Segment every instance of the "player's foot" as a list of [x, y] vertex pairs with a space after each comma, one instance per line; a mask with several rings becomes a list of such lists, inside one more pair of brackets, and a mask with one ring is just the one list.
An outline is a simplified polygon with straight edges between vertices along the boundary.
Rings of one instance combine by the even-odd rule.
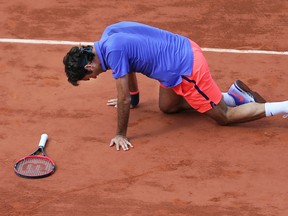
[[252, 90], [245, 84], [240, 80], [236, 80], [235, 83], [237, 86], [248, 94], [252, 96], [254, 98], [255, 102], [260, 103], [265, 103], [267, 102], [259, 93]]
[[228, 91], [228, 94], [232, 96], [234, 99], [237, 106], [243, 104], [251, 102], [265, 103], [266, 101], [265, 99], [256, 92], [252, 91], [249, 87], [240, 80], [236, 80], [234, 84], [232, 85]]

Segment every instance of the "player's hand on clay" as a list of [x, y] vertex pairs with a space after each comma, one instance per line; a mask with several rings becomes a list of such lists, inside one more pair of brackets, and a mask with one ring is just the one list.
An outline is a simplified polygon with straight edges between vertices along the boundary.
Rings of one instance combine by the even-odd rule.
[[115, 99], [109, 99], [106, 104], [106, 105], [111, 106], [117, 107], [117, 98], [113, 98]]
[[[113, 107], [117, 108], [117, 98], [113, 98], [115, 99], [109, 99], [106, 104], [106, 105], [111, 106], [115, 106]], [[137, 107], [135, 106], [130, 105], [131, 110], [132, 109]]]
[[115, 145], [116, 146], [116, 150], [118, 150], [118, 152], [121, 148], [125, 151], [129, 150], [129, 148], [133, 148], [133, 146], [129, 141], [127, 137], [121, 135], [117, 135], [111, 140], [110, 144], [110, 148], [111, 147]]

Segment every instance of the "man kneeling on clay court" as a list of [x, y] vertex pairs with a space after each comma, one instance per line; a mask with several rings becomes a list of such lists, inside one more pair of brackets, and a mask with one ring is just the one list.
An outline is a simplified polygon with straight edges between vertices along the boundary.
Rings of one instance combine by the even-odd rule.
[[116, 81], [116, 84], [118, 96], [116, 101], [112, 101], [111, 105], [117, 105], [118, 121], [116, 133], [115, 137], [111, 141], [110, 146], [115, 145], [117, 150], [121, 148], [125, 151], [134, 146], [129, 141], [127, 137], [127, 130], [130, 110], [130, 106], [135, 107], [139, 104], [139, 92], [135, 72], [141, 73], [160, 82], [159, 99], [159, 109], [165, 113], [174, 113], [185, 110], [193, 109], [210, 117], [216, 121], [219, 125], [227, 125], [233, 123], [238, 123], [251, 121], [270, 116], [282, 114], [286, 118], [288, 115], [288, 101], [268, 103], [256, 92], [252, 91], [249, 87], [239, 80], [232, 85], [227, 93], [222, 93], [212, 78], [205, 58], [200, 47], [194, 42], [183, 36], [157, 28], [143, 24], [134, 22], [121, 22], [108, 26], [104, 31], [100, 40], [95, 42], [93, 46], [86, 46], [72, 47], [63, 60], [66, 74], [70, 83], [77, 86], [79, 80], [89, 80], [108, 70], [112, 70], [112, 75]]

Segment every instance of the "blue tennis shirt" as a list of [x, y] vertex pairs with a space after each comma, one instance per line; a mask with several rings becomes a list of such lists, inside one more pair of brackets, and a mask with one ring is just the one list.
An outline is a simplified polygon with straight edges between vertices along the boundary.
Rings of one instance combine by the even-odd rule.
[[131, 72], [138, 72], [157, 80], [166, 87], [170, 88], [179, 84], [182, 80], [181, 75], [191, 75], [193, 66], [193, 53], [189, 39], [183, 36], [143, 24], [132, 22], [121, 22], [108, 26], [104, 31], [100, 40], [93, 43], [98, 55], [103, 71], [112, 69], [112, 74], [115, 79], [122, 77]]

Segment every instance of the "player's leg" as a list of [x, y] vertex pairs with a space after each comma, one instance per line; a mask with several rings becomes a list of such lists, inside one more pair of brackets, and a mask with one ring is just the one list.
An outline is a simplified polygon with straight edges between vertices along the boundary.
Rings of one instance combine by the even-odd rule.
[[265, 112], [265, 104], [258, 103], [254, 102], [244, 104], [239, 106], [233, 107], [231, 107], [227, 106], [223, 99], [219, 102], [219, 104], [215, 106], [210, 110], [204, 113], [206, 115], [210, 117], [215, 120], [218, 124], [222, 125], [226, 125], [234, 123], [240, 123], [252, 121], [266, 117]]
[[219, 124], [224, 125], [235, 123], [240, 123], [252, 121], [260, 119], [264, 117], [279, 115], [283, 115], [285, 119], [288, 115], [288, 101], [276, 102], [262, 103], [258, 103], [254, 102], [248, 103], [235, 107], [228, 107], [225, 103], [223, 99], [215, 106], [210, 110], [204, 113], [208, 116], [216, 120]]
[[162, 112], [167, 113], [175, 113], [186, 110], [193, 110], [192, 108], [186, 101], [183, 97], [178, 95], [171, 89], [165, 88], [160, 86], [159, 93], [159, 107]]
[[[173, 88], [173, 91], [177, 92], [178, 95], [182, 94], [188, 103], [199, 112], [204, 113], [215, 120], [222, 125], [252, 121], [268, 116], [283, 114], [287, 117], [288, 111], [288, 101], [272, 103], [265, 103], [265, 99], [257, 97], [243, 82], [236, 81], [234, 87], [239, 90], [243, 91], [244, 95], [240, 95], [244, 100], [240, 99], [240, 102], [244, 102], [245, 104], [238, 103], [236, 107], [228, 107], [222, 96], [222, 94], [219, 88], [211, 76], [207, 62], [199, 46], [192, 41], [192, 46], [194, 54], [194, 58], [193, 73], [189, 76], [182, 76], [183, 80], [181, 84]], [[253, 96], [253, 101], [258, 101], [259, 103], [249, 101], [245, 101], [246, 97], [246, 92]]]
[[[240, 106], [232, 107], [228, 106], [223, 97], [221, 92], [219, 88], [211, 76], [209, 68], [206, 60], [202, 52], [200, 47], [196, 44], [192, 42], [192, 46], [194, 53], [194, 60], [193, 73], [189, 76], [182, 76], [183, 80], [179, 88], [181, 87], [181, 91], [187, 102], [199, 112], [204, 113], [218, 122], [219, 124], [224, 125], [231, 123], [234, 123], [250, 121], [265, 117], [265, 105], [257, 103], [250, 101], [255, 101], [250, 92], [253, 92], [244, 83], [240, 81], [236, 81], [232, 86], [234, 95], [233, 94], [230, 96], [239, 96], [235, 93], [239, 94], [240, 100], [235, 104]], [[247, 103], [241, 106], [238, 102]], [[177, 91], [177, 88], [173, 88], [174, 91]], [[229, 95], [232, 94], [228, 90]], [[189, 91], [189, 94], [185, 93]], [[245, 91], [249, 91], [249, 93]]]
[[199, 112], [204, 113], [212, 108], [216, 104], [218, 104], [222, 97], [221, 91], [215, 82], [212, 78], [207, 62], [200, 47], [194, 42], [190, 40], [194, 55], [193, 62], [194, 62], [193, 67], [192, 73], [189, 75], [182, 75], [182, 82], [178, 85], [172, 88], [178, 95], [182, 95], [185, 99], [189, 105]]

